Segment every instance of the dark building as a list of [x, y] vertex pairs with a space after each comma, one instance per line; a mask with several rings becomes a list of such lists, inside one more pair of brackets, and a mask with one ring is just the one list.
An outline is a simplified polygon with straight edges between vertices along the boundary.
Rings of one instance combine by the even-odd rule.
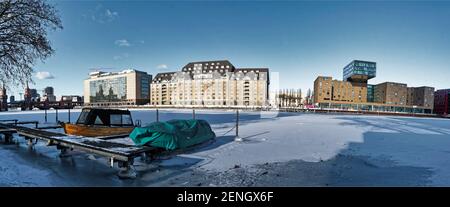
[[44, 89], [44, 94], [49, 95], [54, 95], [54, 91], [53, 87], [49, 86]]
[[34, 101], [38, 101], [40, 99], [40, 95], [41, 94], [37, 93], [37, 89], [32, 89], [28, 90], [30, 91], [31, 100]]
[[7, 101], [7, 97], [6, 88], [4, 87], [0, 87], [0, 111], [7, 111], [8, 109]]
[[439, 115], [448, 116], [450, 113], [450, 104], [449, 106], [450, 98], [450, 89], [445, 89], [443, 90], [437, 90], [434, 94], [434, 113]]
[[24, 101], [27, 103], [31, 102], [31, 97], [32, 99], [31, 92], [31, 91], [28, 85], [28, 84], [27, 82], [26, 87], [24, 93]]
[[436, 90], [432, 87], [428, 87], [424, 86], [425, 87], [408, 87], [407, 90], [407, 105], [413, 106], [417, 106], [426, 107], [432, 109], [434, 106], [434, 90]]
[[32, 100], [31, 91], [28, 85], [28, 83], [26, 83], [26, 87], [24, 93], [24, 108], [27, 108], [31, 110], [32, 109], [32, 105], [31, 104]]
[[377, 103], [382, 103], [392, 105], [405, 105], [406, 107], [407, 91], [407, 85], [402, 83], [388, 82], [387, 82], [376, 85], [374, 89], [374, 102]]
[[48, 101], [52, 102], [56, 101], [56, 96], [54, 94], [54, 88], [50, 86], [49, 86], [45, 88], [43, 92], [44, 92], [43, 99], [43, 101]]

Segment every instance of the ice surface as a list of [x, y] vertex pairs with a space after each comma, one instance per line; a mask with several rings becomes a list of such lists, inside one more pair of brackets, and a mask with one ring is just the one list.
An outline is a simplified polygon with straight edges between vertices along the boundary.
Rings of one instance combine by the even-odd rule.
[[[77, 181], [82, 185], [96, 185], [100, 183], [104, 185], [157, 185], [178, 175], [182, 172], [188, 172], [194, 169], [209, 172], [221, 172], [239, 166], [243, 168], [269, 163], [280, 163], [300, 160], [309, 163], [331, 162], [330, 166], [341, 164], [343, 160], [333, 163], [339, 155], [359, 157], [367, 157], [371, 165], [381, 168], [386, 168], [394, 166], [407, 166], [431, 171], [431, 174], [419, 174], [420, 170], [407, 172], [424, 177], [428, 185], [439, 186], [450, 186], [450, 119], [382, 116], [290, 113], [281, 113], [274, 117], [269, 114], [261, 114], [257, 112], [240, 112], [239, 136], [244, 141], [236, 143], [234, 133], [235, 111], [218, 111], [196, 110], [196, 118], [208, 120], [211, 124], [218, 138], [213, 142], [188, 151], [160, 162], [158, 170], [145, 168], [143, 164], [138, 164], [142, 169], [138, 178], [138, 184], [121, 183], [111, 178], [103, 178], [105, 172], [112, 173], [108, 170], [102, 170], [106, 165], [97, 167], [98, 178], [94, 172], [88, 172], [92, 181], [86, 180]], [[15, 157], [15, 153], [24, 153], [24, 146], [14, 148], [7, 146], [0, 145], [0, 185], [27, 185], [30, 181], [26, 178], [25, 172], [32, 172], [34, 177], [43, 177], [40, 181], [29, 185], [69, 185], [57, 176], [51, 177], [52, 171], [35, 165], [29, 166], [25, 160], [34, 158], [29, 156]], [[10, 112], [0, 114], [0, 119], [17, 119], [21, 121], [44, 120], [42, 110], [24, 113]], [[187, 119], [192, 118], [192, 110], [179, 110], [159, 109], [159, 120], [180, 119]], [[131, 110], [134, 121], [141, 120], [143, 126], [156, 120], [155, 109], [147, 110]], [[67, 173], [60, 163], [56, 162], [49, 167], [63, 174]], [[104, 162], [99, 160], [79, 159], [78, 164], [92, 166], [85, 162]], [[59, 119], [67, 122], [67, 111], [59, 110]], [[78, 118], [79, 111], [72, 109], [72, 123]], [[86, 172], [80, 169], [78, 174], [69, 173], [64, 176], [80, 176]], [[42, 153], [55, 153], [41, 146]], [[129, 139], [120, 139], [119, 143], [130, 143]], [[54, 114], [48, 113], [53, 116], [47, 120], [54, 122]], [[174, 166], [182, 166], [182, 169], [172, 169]], [[374, 182], [382, 182], [384, 179], [374, 179]], [[59, 158], [55, 156], [46, 159], [54, 160]], [[408, 173], [396, 170], [391, 173]], [[415, 178], [407, 182], [415, 183]], [[318, 174], [327, 172], [319, 171]], [[322, 170], [327, 168], [317, 168]]]

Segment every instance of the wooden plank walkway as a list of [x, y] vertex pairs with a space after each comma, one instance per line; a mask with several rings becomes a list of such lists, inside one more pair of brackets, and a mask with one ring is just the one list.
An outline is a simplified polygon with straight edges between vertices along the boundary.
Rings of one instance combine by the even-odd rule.
[[118, 163], [119, 167], [123, 168], [127, 171], [130, 170], [130, 165], [134, 163], [134, 158], [138, 157], [144, 154], [151, 157], [156, 152], [160, 152], [157, 148], [145, 146], [136, 146], [128, 140], [128, 135], [121, 135], [107, 136], [95, 138], [69, 135], [61, 133], [47, 131], [9, 124], [4, 124], [0, 123], [0, 134], [4, 134], [10, 141], [12, 138], [12, 134], [16, 133], [25, 138], [29, 144], [33, 144], [33, 139], [46, 141], [48, 146], [56, 145], [57, 149], [61, 150], [61, 154], [65, 154], [69, 150], [76, 150], [103, 156], [109, 158], [112, 167], [115, 161]]

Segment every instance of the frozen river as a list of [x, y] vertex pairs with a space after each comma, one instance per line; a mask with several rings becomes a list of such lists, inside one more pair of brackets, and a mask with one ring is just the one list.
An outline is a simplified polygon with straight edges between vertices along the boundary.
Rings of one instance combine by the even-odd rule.
[[[48, 147], [43, 143], [38, 143], [34, 149], [28, 149], [23, 139], [16, 139], [21, 142], [17, 145], [0, 145], [0, 186], [450, 186], [450, 119], [354, 115], [312, 114], [305, 113], [241, 112], [239, 134], [243, 141], [234, 141], [235, 111], [216, 111], [196, 110], [196, 118], [208, 120], [217, 136], [216, 141], [185, 153], [159, 160], [149, 165], [137, 161], [134, 166], [138, 176], [135, 180], [121, 180], [116, 177], [117, 169], [109, 168], [106, 159], [79, 152], [72, 152], [72, 156], [60, 159], [56, 147]], [[18, 119], [22, 121], [37, 120], [44, 123], [44, 114], [42, 111], [0, 113], [0, 119]], [[160, 120], [179, 119], [187, 119], [192, 117], [192, 110], [160, 110]], [[133, 120], [140, 120], [144, 125], [156, 120], [155, 110], [132, 110]], [[48, 125], [55, 125], [55, 111], [48, 112]], [[66, 111], [59, 111], [58, 120], [67, 121], [69, 116]], [[72, 109], [71, 118], [72, 123], [78, 118], [79, 111]]]

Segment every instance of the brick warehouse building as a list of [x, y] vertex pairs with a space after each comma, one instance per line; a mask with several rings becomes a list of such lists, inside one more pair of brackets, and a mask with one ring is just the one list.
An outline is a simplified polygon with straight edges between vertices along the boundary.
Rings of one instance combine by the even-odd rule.
[[450, 89], [446, 89], [442, 90], [437, 90], [434, 94], [434, 113], [440, 115], [444, 116], [448, 116], [450, 113], [450, 103], [449, 105], [450, 99]]
[[320, 108], [327, 108], [349, 110], [378, 111], [385, 112], [427, 113], [430, 114], [433, 112], [434, 103], [434, 88], [425, 86], [421, 87], [408, 87], [405, 83], [386, 82], [375, 85], [368, 84], [368, 80], [376, 77], [376, 63], [368, 61], [354, 60], [343, 69], [343, 80], [333, 80], [332, 77], [320, 76], [314, 81], [314, 103]]

